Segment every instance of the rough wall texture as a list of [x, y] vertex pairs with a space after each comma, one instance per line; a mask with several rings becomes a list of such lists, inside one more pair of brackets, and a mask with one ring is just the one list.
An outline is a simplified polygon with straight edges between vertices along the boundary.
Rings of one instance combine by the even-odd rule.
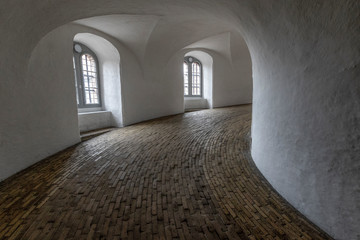
[[[80, 141], [77, 118], [77, 109], [73, 102], [75, 95], [72, 69], [72, 51], [64, 51], [64, 49], [71, 48], [71, 39], [60, 41], [56, 40], [64, 36], [64, 28], [45, 37], [34, 50], [26, 70], [21, 64], [23, 61], [11, 55], [1, 55], [0, 66], [2, 75], [0, 82], [0, 101], [4, 106], [0, 115], [0, 180], [1, 180], [48, 156]], [[67, 60], [59, 61], [58, 55]], [[22, 69], [27, 73], [25, 78]], [[15, 64], [19, 60], [19, 66]], [[63, 69], [71, 69], [64, 72]], [[12, 71], [7, 70], [13, 67]]]
[[262, 1], [260, 6], [253, 3], [251, 20], [244, 24], [247, 39], [252, 56], [254, 75], [253, 117], [252, 132], [252, 155], [255, 163], [269, 181], [289, 202], [322, 228], [338, 239], [360, 239], [360, 145], [360, 40], [360, 2], [356, 1], [318, 1]]

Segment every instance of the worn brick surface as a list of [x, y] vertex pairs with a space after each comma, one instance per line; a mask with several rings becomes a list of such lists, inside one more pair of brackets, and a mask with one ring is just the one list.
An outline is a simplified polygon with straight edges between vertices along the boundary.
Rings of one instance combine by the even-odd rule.
[[194, 112], [163, 118], [138, 124], [110, 132], [70, 148], [44, 160], [8, 179], [0, 184], [0, 239], [330, 239], [327, 235], [312, 224], [285, 202], [271, 187], [254, 166], [249, 151], [249, 134], [251, 122], [251, 105]]

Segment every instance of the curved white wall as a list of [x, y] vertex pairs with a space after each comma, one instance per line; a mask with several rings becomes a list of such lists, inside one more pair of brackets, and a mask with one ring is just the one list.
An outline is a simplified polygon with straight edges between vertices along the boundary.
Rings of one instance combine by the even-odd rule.
[[[74, 76], [72, 68], [72, 40], [73, 36], [64, 37], [67, 31], [62, 28], [55, 32], [51, 32], [39, 42], [28, 61], [26, 74], [21, 71], [24, 66], [20, 65], [18, 71], [10, 72], [1, 78], [0, 98], [5, 107], [0, 115], [0, 180], [5, 178], [23, 169], [44, 158], [80, 141], [77, 119], [77, 109], [75, 99]], [[8, 59], [15, 68], [16, 64]], [[3, 64], [0, 71], [3, 72]], [[26, 75], [25, 79], [20, 75]], [[3, 83], [7, 83], [5, 89]]]
[[[360, 238], [360, 143], [360, 67], [360, 25], [359, 16], [360, 4], [353, 1], [341, 1], [341, 5], [334, 1], [308, 1], [303, 2], [263, 1], [261, 5], [251, 4], [253, 9], [247, 16], [250, 20], [244, 21], [245, 35], [252, 56], [254, 85], [252, 135], [252, 155], [256, 165], [278, 192], [311, 220], [337, 239], [351, 239], [355, 240]], [[256, 22], [256, 28], [252, 23]]]

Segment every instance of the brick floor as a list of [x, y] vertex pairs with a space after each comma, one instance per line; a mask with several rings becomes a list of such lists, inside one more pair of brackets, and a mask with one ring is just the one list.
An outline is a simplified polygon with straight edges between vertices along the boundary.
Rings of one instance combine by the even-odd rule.
[[110, 132], [77, 145], [44, 160], [6, 180], [0, 184], [0, 239], [331, 239], [327, 235], [307, 220], [280, 197], [271, 187], [254, 166], [249, 151], [249, 133], [251, 122], [251, 105], [193, 112], [159, 119], [138, 124]]

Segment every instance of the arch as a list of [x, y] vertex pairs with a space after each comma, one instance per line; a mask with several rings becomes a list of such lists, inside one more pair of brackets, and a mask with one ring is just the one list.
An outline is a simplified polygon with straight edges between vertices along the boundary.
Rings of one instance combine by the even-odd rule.
[[[101, 92], [101, 99], [102, 105], [101, 109], [92, 109], [95, 110], [101, 110], [111, 112], [111, 114], [106, 114], [102, 117], [110, 117], [110, 125], [113, 126], [121, 127], [123, 122], [122, 111], [121, 88], [120, 65], [120, 55], [116, 47], [112, 45], [109, 41], [97, 35], [90, 33], [79, 33], [74, 36], [74, 42], [78, 42], [87, 46], [95, 53], [98, 59], [99, 64], [99, 68]], [[82, 128], [82, 125], [87, 124], [86, 120], [80, 120], [85, 118], [83, 117], [79, 117], [79, 128]], [[103, 119], [104, 123], [106, 121]]]
[[200, 60], [192, 56], [188, 56], [184, 58], [184, 65], [183, 63], [184, 69], [184, 96], [187, 97], [202, 97], [203, 93], [203, 81], [202, 64]]
[[203, 82], [202, 91], [202, 98], [193, 98], [185, 97], [184, 102], [184, 107], [185, 109], [196, 108], [213, 108], [213, 90], [212, 92], [213, 86], [213, 59], [211, 55], [203, 51], [197, 50], [190, 50], [185, 54], [185, 58], [191, 56], [197, 59], [201, 62], [202, 68], [202, 84]]
[[99, 75], [99, 66], [97, 57], [95, 53], [90, 49], [86, 46], [78, 42], [74, 42], [74, 68], [75, 80], [76, 92], [78, 108], [82, 108], [101, 107], [101, 99], [100, 88], [101, 90]]

